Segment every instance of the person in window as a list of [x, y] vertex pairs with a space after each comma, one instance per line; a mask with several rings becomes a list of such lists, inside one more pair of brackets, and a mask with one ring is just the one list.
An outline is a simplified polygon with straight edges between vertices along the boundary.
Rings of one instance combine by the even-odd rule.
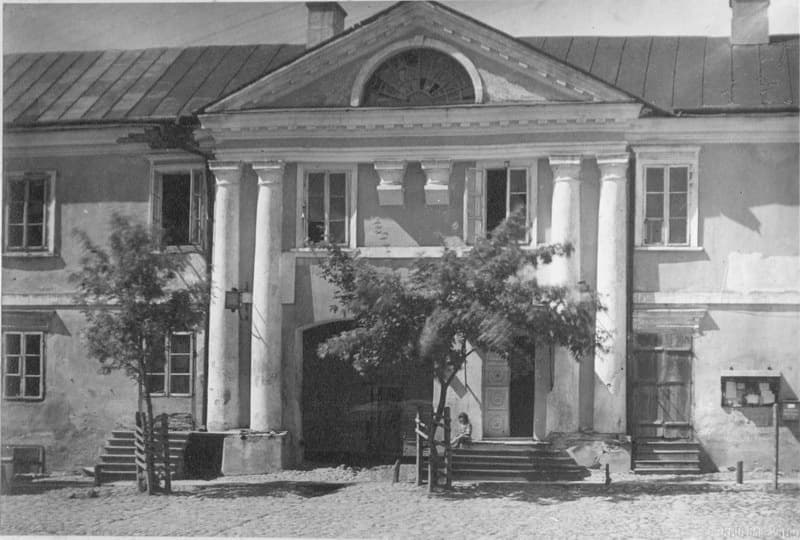
[[459, 448], [463, 445], [467, 445], [471, 443], [471, 435], [472, 427], [467, 414], [462, 412], [458, 416], [458, 433], [451, 442], [451, 446]]

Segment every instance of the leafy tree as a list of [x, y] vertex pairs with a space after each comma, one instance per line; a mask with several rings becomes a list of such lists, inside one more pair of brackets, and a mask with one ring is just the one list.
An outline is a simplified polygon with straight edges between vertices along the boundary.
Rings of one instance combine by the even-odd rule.
[[[90, 355], [100, 361], [100, 371], [106, 374], [121, 369], [138, 384], [140, 397], [138, 406], [139, 412], [146, 412], [148, 442], [151, 448], [154, 441], [152, 398], [147, 373], [162, 371], [165, 360], [165, 343], [172, 332], [192, 330], [204, 320], [208, 297], [206, 280], [195, 272], [190, 284], [183, 276], [188, 268], [186, 256], [162, 250], [158, 237], [142, 224], [115, 213], [111, 219], [111, 231], [106, 248], [95, 244], [85, 231], [74, 231], [85, 252], [80, 260], [81, 269], [70, 277], [78, 288], [77, 301], [86, 306], [83, 311], [88, 323], [83, 336]], [[149, 453], [147, 488], [151, 494], [156, 486], [154, 464]]]
[[[443, 417], [448, 387], [474, 349], [496, 353], [508, 360], [513, 374], [533, 358], [536, 346], [544, 343], [568, 347], [578, 360], [602, 340], [595, 333], [595, 313], [599, 306], [594, 295], [572, 288], [542, 285], [535, 277], [535, 269], [556, 256], [570, 256], [572, 246], [556, 244], [531, 249], [523, 246], [517, 239], [524, 237], [525, 223], [522, 215], [514, 214], [484, 239], [479, 239], [472, 249], [461, 252], [445, 247], [442, 258], [414, 260], [407, 268], [393, 269], [378, 267], [335, 246], [326, 246], [329, 256], [322, 263], [323, 276], [336, 288], [335, 297], [348, 316], [354, 318], [354, 327], [330, 338], [320, 345], [318, 355], [350, 359], [356, 369], [367, 375], [395, 370], [404, 366], [420, 365], [431, 371], [441, 388], [434, 415], [437, 422]], [[435, 437], [436, 425], [434, 421], [431, 438]]]

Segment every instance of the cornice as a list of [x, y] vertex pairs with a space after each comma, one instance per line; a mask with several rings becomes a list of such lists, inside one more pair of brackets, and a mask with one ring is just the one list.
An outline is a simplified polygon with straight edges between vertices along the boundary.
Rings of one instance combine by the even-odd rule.
[[317, 137], [352, 138], [357, 135], [363, 137], [434, 136], [496, 135], [537, 132], [626, 132], [639, 115], [642, 105], [633, 103], [579, 103], [550, 103], [515, 105], [472, 105], [449, 107], [398, 108], [294, 109], [282, 109], [205, 114], [200, 116], [201, 126], [197, 139], [213, 139], [218, 144], [224, 141], [251, 140], [255, 138], [310, 139]]
[[417, 161], [440, 160], [463, 161], [489, 160], [502, 161], [521, 159], [527, 160], [547, 157], [555, 154], [562, 155], [566, 154], [592, 158], [602, 155], [625, 153], [628, 143], [624, 141], [601, 142], [560, 142], [528, 144], [494, 145], [478, 144], [474, 145], [410, 146], [363, 146], [355, 148], [333, 148], [324, 145], [316, 146], [312, 144], [277, 148], [258, 144], [227, 149], [219, 149], [214, 153], [220, 159], [248, 162], [267, 160], [282, 160], [288, 162], [305, 162], [312, 156], [314, 161], [334, 163], [362, 163], [378, 161], [406, 160]]
[[133, 132], [144, 134], [145, 126], [78, 127], [68, 126], [59, 128], [19, 128], [5, 129], [3, 133], [3, 152], [6, 157], [73, 156], [119, 154], [128, 155], [154, 155], [157, 154], [144, 143], [131, 143], [119, 144], [118, 139], [126, 138]]
[[790, 114], [768, 115], [760, 115], [653, 118], [642, 118], [632, 123], [626, 133], [626, 138], [633, 144], [654, 144], [725, 143], [729, 144], [744, 143], [800, 143], [800, 126], [798, 114]]

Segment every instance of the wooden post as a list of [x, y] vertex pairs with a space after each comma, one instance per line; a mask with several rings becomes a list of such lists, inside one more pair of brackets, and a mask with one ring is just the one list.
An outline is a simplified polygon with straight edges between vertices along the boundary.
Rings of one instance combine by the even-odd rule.
[[423, 454], [423, 450], [422, 439], [419, 433], [421, 426], [420, 412], [418, 408], [415, 418], [416, 458], [416, 485], [418, 486], [422, 485]]
[[392, 481], [393, 484], [399, 482], [399, 475], [400, 471], [401, 459], [397, 459], [394, 465]]
[[605, 485], [607, 486], [611, 484], [610, 467], [608, 463], [606, 463], [605, 466]]
[[451, 427], [450, 408], [445, 406], [444, 413], [444, 454], [445, 476], [445, 484], [447, 489], [452, 488], [452, 469], [451, 462], [452, 456], [450, 442], [451, 444]]
[[737, 461], [736, 468], [736, 483], [738, 484], [742, 484], [743, 482], [743, 461]]
[[779, 403], [776, 401], [773, 406], [774, 435], [774, 479], [773, 486], [775, 490], [778, 490], [779, 458], [779, 430], [780, 418]]
[[168, 415], [164, 413], [161, 417], [160, 436], [161, 434], [164, 468], [164, 491], [167, 493], [171, 493], [171, 477], [170, 454], [170, 445], [168, 421]]
[[137, 483], [139, 490], [143, 492], [148, 490], [147, 460], [146, 457], [146, 448], [144, 432], [146, 422], [143, 413], [137, 412], [135, 416], [136, 423], [135, 432], [135, 456]]
[[[94, 469], [94, 485], [99, 487], [102, 483], [102, 466], [99, 464], [95, 464]], [[137, 477], [138, 479], [138, 475], [137, 473]]]

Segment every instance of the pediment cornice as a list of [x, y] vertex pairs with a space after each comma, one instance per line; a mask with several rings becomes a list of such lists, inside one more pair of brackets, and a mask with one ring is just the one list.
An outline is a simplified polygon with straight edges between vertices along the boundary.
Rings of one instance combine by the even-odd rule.
[[203, 112], [209, 113], [264, 108], [274, 101], [325, 76], [336, 72], [340, 67], [360, 58], [367, 64], [372, 57], [380, 57], [383, 50], [400, 41], [435, 39], [447, 43], [468, 57], [483, 57], [502, 65], [507, 69], [538, 84], [547, 86], [564, 101], [618, 102], [635, 100], [630, 95], [592, 76], [547, 55], [524, 43], [442, 6], [428, 2], [410, 2], [396, 5], [368, 23], [353, 29], [317, 48], [311, 50], [288, 64], [209, 106]]

